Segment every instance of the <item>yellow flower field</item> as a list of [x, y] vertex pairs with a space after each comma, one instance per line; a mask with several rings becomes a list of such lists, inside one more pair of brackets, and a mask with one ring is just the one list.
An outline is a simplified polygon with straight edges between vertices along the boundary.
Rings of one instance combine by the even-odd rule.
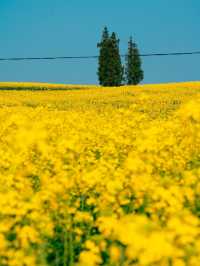
[[[199, 266], [200, 258], [200, 82], [173, 84], [147, 85], [113, 88], [106, 88], [69, 85], [65, 87], [40, 84], [25, 84], [24, 88], [34, 87], [32, 91], [18, 90], [23, 84], [0, 84], [0, 142], [0, 266], [101, 266]], [[37, 90], [37, 86], [49, 90], [45, 91]]]

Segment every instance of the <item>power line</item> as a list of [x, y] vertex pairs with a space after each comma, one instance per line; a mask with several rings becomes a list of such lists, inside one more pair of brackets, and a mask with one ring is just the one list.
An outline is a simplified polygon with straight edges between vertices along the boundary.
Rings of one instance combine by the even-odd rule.
[[144, 57], [153, 56], [173, 56], [188, 55], [196, 55], [200, 54], [200, 51], [193, 51], [191, 52], [179, 52], [163, 53], [157, 53], [141, 54], [140, 56]]
[[[92, 55], [94, 56], [65, 56], [47, 57], [16, 57], [0, 58], [0, 61], [24, 61], [41, 60], [58, 60], [77, 59], [96, 59], [99, 57], [96, 55]], [[147, 57], [166, 56], [174, 56], [193, 55], [200, 55], [200, 51], [193, 51], [189, 52], [180, 52], [162, 53], [150, 53], [140, 54], [141, 57]], [[121, 57], [125, 57], [127, 55], [121, 55]]]

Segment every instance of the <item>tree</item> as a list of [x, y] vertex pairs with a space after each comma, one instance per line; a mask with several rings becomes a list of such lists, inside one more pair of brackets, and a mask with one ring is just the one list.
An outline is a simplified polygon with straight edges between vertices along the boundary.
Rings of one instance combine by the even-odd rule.
[[139, 51], [135, 42], [134, 43], [131, 36], [130, 39], [128, 43], [128, 52], [126, 56], [126, 68], [125, 66], [126, 81], [128, 85], [136, 85], [140, 83], [143, 79], [144, 78], [144, 74], [142, 69], [141, 67], [142, 63], [140, 58]]
[[105, 27], [103, 31], [102, 36], [101, 42], [97, 44], [97, 46], [100, 50], [99, 57], [98, 74], [99, 80], [100, 85], [107, 86], [120, 86], [123, 78], [123, 69], [119, 52], [119, 41], [117, 38], [115, 33], [113, 33], [110, 37], [107, 27]]
[[100, 50], [99, 59], [98, 57], [99, 62], [98, 71], [99, 83], [104, 86], [105, 84], [105, 80], [107, 79], [108, 67], [108, 49], [109, 33], [107, 27], [104, 27], [104, 30], [103, 30], [101, 42], [97, 44], [97, 46]]
[[113, 32], [110, 38], [112, 47], [111, 52], [112, 52], [110, 57], [111, 63], [112, 61], [111, 68], [111, 76], [112, 80], [111, 81], [112, 85], [110, 86], [120, 86], [122, 82], [123, 78], [123, 66], [122, 66], [120, 54], [119, 49], [119, 40], [114, 32]]

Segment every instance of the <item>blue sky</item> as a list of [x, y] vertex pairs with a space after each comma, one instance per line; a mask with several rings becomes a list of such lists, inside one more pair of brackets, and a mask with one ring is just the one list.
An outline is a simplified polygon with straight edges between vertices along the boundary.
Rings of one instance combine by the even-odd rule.
[[[141, 53], [200, 50], [200, 0], [91, 0], [0, 0], [0, 57], [68, 56], [85, 55], [94, 55], [99, 54], [96, 45], [100, 38], [103, 27], [107, 25], [110, 31], [116, 31], [119, 37], [121, 53], [125, 53], [127, 48], [127, 42], [130, 35], [134, 37], [139, 47]], [[8, 62], [0, 62], [0, 81], [30, 81], [76, 83], [97, 83], [97, 60], [78, 60], [60, 61]], [[145, 72], [144, 83], [151, 83], [192, 80], [200, 80], [200, 55], [192, 56], [143, 58], [143, 68]]]

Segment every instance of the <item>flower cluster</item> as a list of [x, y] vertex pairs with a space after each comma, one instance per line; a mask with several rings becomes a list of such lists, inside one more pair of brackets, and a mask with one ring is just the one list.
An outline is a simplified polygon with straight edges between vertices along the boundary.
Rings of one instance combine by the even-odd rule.
[[0, 175], [0, 266], [49, 266], [101, 266], [199, 266], [200, 256], [200, 95], [200, 84], [195, 83], [191, 88], [184, 84], [170, 87], [166, 85], [147, 86], [114, 88], [105, 89], [95, 88], [76, 91], [50, 91], [46, 92], [12, 91], [4, 91], [0, 92]]

